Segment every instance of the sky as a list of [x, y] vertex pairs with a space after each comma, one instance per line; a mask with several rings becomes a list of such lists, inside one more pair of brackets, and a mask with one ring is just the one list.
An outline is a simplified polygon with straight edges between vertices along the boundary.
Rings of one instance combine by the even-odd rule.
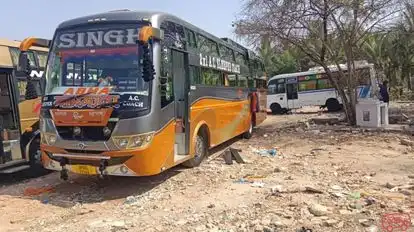
[[68, 1], [56, 0], [12, 0], [2, 5], [2, 12], [0, 15], [0, 38], [4, 38], [12, 40], [21, 40], [30, 36], [51, 39], [53, 35], [55, 28], [63, 21], [77, 17], [119, 9], [159, 11], [167, 12], [173, 14], [218, 37], [228, 37], [236, 39], [233, 34], [231, 25], [242, 5], [240, 0], [150, 0], [146, 1], [142, 0], [72, 0]]

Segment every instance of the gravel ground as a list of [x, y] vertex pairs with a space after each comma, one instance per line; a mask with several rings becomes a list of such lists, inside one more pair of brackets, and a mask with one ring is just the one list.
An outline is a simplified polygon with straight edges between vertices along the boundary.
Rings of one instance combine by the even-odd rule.
[[[315, 115], [306, 113], [282, 116], [270, 116], [256, 131], [255, 135], [249, 140], [234, 140], [214, 150], [212, 155], [199, 167], [191, 169], [178, 167], [153, 177], [132, 178], [114, 177], [101, 181], [94, 177], [71, 175], [69, 182], [60, 181], [58, 172], [0, 188], [0, 231], [74, 231], [281, 231], [345, 231], [381, 231], [381, 219], [387, 213], [411, 214], [414, 179], [414, 156], [412, 138], [401, 134], [365, 132], [354, 130], [347, 132], [335, 132], [305, 122]], [[221, 157], [217, 156], [226, 146], [241, 149], [240, 154], [247, 163], [226, 165]], [[29, 188], [48, 187], [54, 191], [29, 197], [23, 194]]]

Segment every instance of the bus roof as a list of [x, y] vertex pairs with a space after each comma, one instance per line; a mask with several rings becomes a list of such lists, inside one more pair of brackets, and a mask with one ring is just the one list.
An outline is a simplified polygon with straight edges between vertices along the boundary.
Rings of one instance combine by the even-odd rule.
[[[4, 39], [0, 38], [0, 46], [5, 46], [10, 47], [19, 48], [21, 41], [12, 40]], [[48, 49], [46, 48], [33, 46], [33, 47], [30, 48], [30, 50], [41, 51], [48, 52]]]
[[162, 12], [152, 11], [144, 11], [122, 10], [117, 10], [101, 13], [80, 17], [65, 21], [58, 25], [57, 30], [62, 29], [68, 29], [76, 26], [89, 24], [93, 25], [102, 22], [120, 22], [124, 23], [131, 22], [141, 22], [147, 20], [151, 21], [153, 27], [160, 28], [161, 23], [166, 20], [179, 24], [197, 33], [199, 33], [208, 38], [213, 40], [218, 43], [239, 52], [247, 52], [248, 49], [241, 49], [237, 46], [230, 43], [213, 35], [190, 23], [171, 14]]
[[[3, 68], [13, 68], [14, 66], [12, 55], [9, 48], [14, 48], [19, 49], [20, 43], [22, 42], [18, 41], [16, 41], [5, 39], [1, 39], [0, 37], [0, 67]], [[48, 52], [47, 48], [33, 46], [29, 49], [32, 50], [42, 52]]]
[[[277, 75], [270, 78], [269, 81], [276, 79], [292, 77], [303, 76], [317, 74], [325, 73], [323, 67], [315, 67], [311, 68], [307, 71], [302, 72], [290, 73]], [[355, 68], [358, 69], [369, 68], [373, 68], [374, 66], [374, 64], [365, 62], [355, 62]], [[336, 65], [332, 65], [327, 67], [333, 72], [339, 71]], [[343, 64], [340, 64], [340, 66], [343, 70], [347, 70], [347, 65]]]
[[269, 81], [276, 79], [292, 77], [303, 76], [317, 74], [321, 72], [313, 71], [304, 71], [306, 72], [302, 72], [290, 73], [277, 75], [270, 78]]

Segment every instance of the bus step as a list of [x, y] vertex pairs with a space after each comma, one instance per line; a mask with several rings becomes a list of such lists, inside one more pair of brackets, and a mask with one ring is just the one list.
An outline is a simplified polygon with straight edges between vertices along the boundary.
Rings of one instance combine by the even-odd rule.
[[21, 165], [23, 166], [18, 166], [6, 169], [0, 171], [1, 174], [9, 174], [17, 172], [28, 169], [31, 167], [28, 165]]

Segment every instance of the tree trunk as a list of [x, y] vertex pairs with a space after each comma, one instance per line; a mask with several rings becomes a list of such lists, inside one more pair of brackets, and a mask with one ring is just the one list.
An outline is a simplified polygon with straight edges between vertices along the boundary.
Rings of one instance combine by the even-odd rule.
[[[328, 77], [329, 81], [333, 84], [339, 95], [342, 100], [343, 107], [347, 121], [350, 125], [354, 125], [356, 124], [355, 117], [355, 104], [354, 107], [353, 107], [345, 91], [345, 87], [338, 83], [338, 80], [334, 79], [332, 73], [329, 68], [325, 65], [323, 65], [323, 67]], [[339, 75], [341, 79], [345, 78], [343, 73], [341, 69], [340, 71], [340, 75]]]

